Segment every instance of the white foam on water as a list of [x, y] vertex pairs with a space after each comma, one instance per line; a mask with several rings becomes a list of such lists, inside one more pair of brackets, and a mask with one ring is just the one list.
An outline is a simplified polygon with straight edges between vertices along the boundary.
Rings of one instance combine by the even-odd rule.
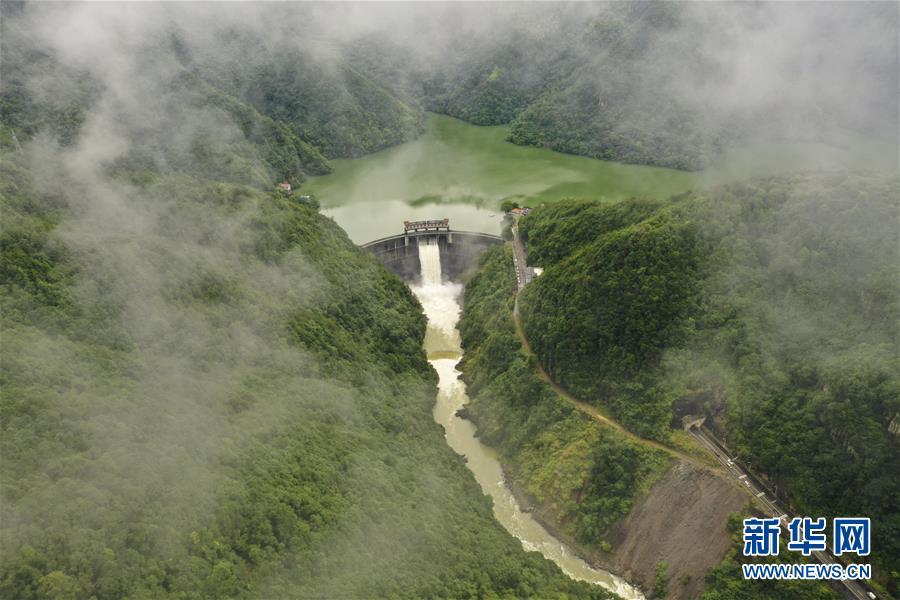
[[431, 364], [438, 374], [438, 394], [433, 413], [436, 422], [443, 426], [448, 445], [458, 454], [467, 458], [467, 465], [484, 492], [492, 498], [494, 516], [508, 532], [518, 539], [526, 550], [538, 552], [558, 565], [569, 577], [599, 585], [628, 600], [644, 600], [643, 594], [625, 580], [606, 571], [593, 568], [547, 531], [528, 513], [522, 511], [515, 497], [505, 484], [502, 468], [494, 450], [483, 444], [476, 436], [476, 428], [471, 422], [456, 416], [457, 411], [468, 403], [467, 390], [456, 367], [462, 353], [457, 325], [461, 310], [459, 300], [462, 290], [462, 285], [443, 280], [437, 238], [425, 239], [420, 238], [418, 247], [421, 266], [421, 282], [410, 287], [423, 306], [428, 323], [424, 345]]

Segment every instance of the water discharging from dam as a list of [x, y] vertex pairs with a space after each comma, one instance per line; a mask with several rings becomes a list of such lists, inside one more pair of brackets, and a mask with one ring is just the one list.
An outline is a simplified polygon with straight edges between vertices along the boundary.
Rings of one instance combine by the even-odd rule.
[[467, 458], [467, 464], [484, 492], [493, 498], [493, 514], [507, 531], [520, 540], [526, 550], [537, 551], [556, 564], [570, 577], [602, 586], [629, 600], [644, 599], [643, 594], [620, 578], [605, 571], [593, 568], [574, 554], [568, 547], [548, 533], [530, 514], [522, 512], [514, 496], [506, 486], [501, 466], [494, 451], [477, 439], [475, 426], [470, 422], [457, 416], [456, 412], [468, 402], [465, 384], [459, 378], [460, 372], [455, 368], [462, 355], [459, 333], [456, 327], [461, 311], [459, 300], [462, 289], [460, 284], [442, 281], [438, 242], [421, 240], [419, 246], [421, 269], [421, 284], [410, 286], [423, 306], [428, 322], [424, 345], [429, 361], [439, 374], [438, 395], [433, 413], [436, 421], [443, 426], [447, 443], [454, 451]]

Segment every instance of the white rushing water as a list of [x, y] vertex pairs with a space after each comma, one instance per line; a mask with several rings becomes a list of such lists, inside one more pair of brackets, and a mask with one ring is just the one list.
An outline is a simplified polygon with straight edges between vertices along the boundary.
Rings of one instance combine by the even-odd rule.
[[436, 422], [443, 426], [447, 443], [453, 450], [467, 459], [467, 465], [484, 492], [493, 499], [493, 512], [495, 517], [507, 531], [520, 540], [525, 550], [536, 551], [557, 564], [569, 577], [602, 586], [629, 600], [639, 600], [644, 598], [640, 591], [622, 579], [606, 571], [593, 568], [573, 553], [571, 549], [550, 534], [529, 514], [522, 511], [512, 493], [506, 486], [501, 466], [495, 452], [476, 437], [476, 428], [472, 423], [457, 416], [456, 412], [468, 402], [466, 386], [459, 378], [460, 372], [455, 368], [463, 354], [457, 325], [461, 310], [459, 302], [462, 285], [442, 280], [439, 249], [436, 240], [420, 241], [421, 284], [410, 286], [421, 303], [428, 319], [425, 346], [429, 361], [439, 375], [438, 396], [433, 413]]

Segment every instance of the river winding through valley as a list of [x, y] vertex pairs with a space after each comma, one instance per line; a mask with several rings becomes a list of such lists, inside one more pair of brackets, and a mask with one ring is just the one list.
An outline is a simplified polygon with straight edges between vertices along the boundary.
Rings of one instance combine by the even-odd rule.
[[462, 290], [461, 284], [443, 281], [438, 246], [436, 242], [420, 243], [421, 283], [410, 287], [423, 306], [428, 322], [424, 345], [429, 361], [439, 375], [438, 394], [433, 413], [436, 422], [443, 426], [447, 443], [458, 454], [466, 458], [468, 467], [485, 493], [492, 498], [494, 516], [510, 534], [519, 539], [526, 550], [537, 551], [556, 564], [570, 577], [602, 586], [629, 600], [644, 599], [640, 591], [613, 574], [591, 567], [563, 543], [551, 535], [529, 514], [522, 511], [512, 493], [506, 486], [501, 466], [495, 452], [476, 437], [476, 428], [471, 422], [457, 416], [456, 412], [468, 402], [465, 384], [459, 378], [460, 373], [455, 367], [463, 355], [457, 325], [461, 310], [459, 300]]

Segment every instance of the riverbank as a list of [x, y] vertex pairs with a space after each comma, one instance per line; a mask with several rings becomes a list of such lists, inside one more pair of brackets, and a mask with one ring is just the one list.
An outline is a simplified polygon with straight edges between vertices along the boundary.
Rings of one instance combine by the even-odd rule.
[[509, 475], [504, 468], [505, 483], [521, 507], [526, 511], [553, 536], [567, 545], [583, 560], [595, 568], [608, 570], [627, 580], [647, 595], [647, 587], [634, 580], [631, 573], [616, 571], [618, 567], [612, 559], [612, 554], [590, 549], [580, 544], [571, 536], [564, 532], [552, 515], [547, 506], [539, 502], [525, 491], [515, 478]]
[[[627, 580], [649, 597], [656, 578], [657, 565], [666, 564], [666, 576], [670, 583], [667, 598], [673, 600], [698, 598], [704, 588], [704, 578], [709, 569], [717, 565], [730, 548], [731, 537], [725, 526], [729, 513], [740, 511], [746, 501], [743, 494], [725, 481], [709, 472], [682, 461], [676, 461], [650, 489], [636, 497], [629, 513], [610, 527], [604, 538], [612, 549], [608, 552], [587, 547], [577, 542], [557, 519], [549, 503], [542, 503], [528, 493], [514, 475], [503, 466], [504, 482], [521, 507], [554, 537], [566, 544], [583, 560], [595, 568], [607, 570]], [[472, 420], [470, 415], [463, 411], [461, 417]]]
[[466, 385], [460, 378], [460, 372], [457, 367], [462, 351], [459, 333], [456, 327], [460, 312], [459, 296], [462, 286], [442, 280], [437, 245], [422, 244], [419, 248], [422, 271], [422, 284], [410, 286], [421, 302], [429, 322], [424, 342], [429, 361], [438, 376], [438, 393], [433, 412], [434, 420], [444, 428], [447, 445], [465, 459], [465, 463], [484, 493], [492, 499], [494, 517], [511, 535], [518, 539], [526, 550], [537, 552], [554, 563], [573, 580], [588, 582], [628, 600], [641, 600], [644, 596], [625, 581], [604, 570], [594, 568], [575, 553], [564, 541], [554, 536], [528, 512], [522, 510], [514, 494], [504, 483], [506, 479], [496, 452], [477, 437], [474, 423], [461, 417], [460, 412], [469, 402]]
[[461, 367], [472, 397], [471, 407], [462, 414], [473, 422], [482, 441], [495, 449], [503, 462], [506, 484], [517, 499], [553, 536], [569, 545], [587, 563], [620, 575], [645, 591], [655, 588], [658, 567], [673, 584], [669, 586], [669, 598], [695, 598], [702, 592], [706, 571], [719, 564], [730, 547], [731, 537], [726, 527], [728, 513], [740, 511], [745, 500], [741, 492], [707, 468], [640, 441], [577, 410], [538, 374], [513, 325], [511, 292], [515, 289], [511, 252], [508, 248], [491, 252], [482, 263], [480, 273], [467, 284], [462, 329], [467, 356]]

